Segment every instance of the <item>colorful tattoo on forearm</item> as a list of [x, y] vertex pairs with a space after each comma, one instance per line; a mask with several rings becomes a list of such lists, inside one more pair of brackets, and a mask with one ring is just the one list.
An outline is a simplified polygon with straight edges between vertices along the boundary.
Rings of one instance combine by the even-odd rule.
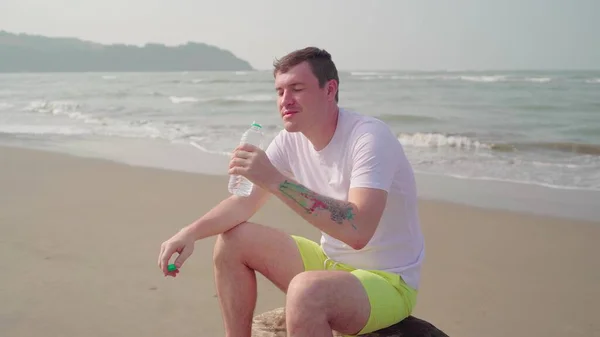
[[358, 229], [354, 223], [353, 224], [354, 216], [352, 205], [348, 202], [341, 202], [332, 198], [319, 195], [300, 184], [296, 184], [286, 180], [279, 185], [279, 190], [284, 194], [289, 197], [306, 210], [308, 214], [313, 214], [317, 211], [322, 210], [329, 210], [331, 220], [341, 225], [344, 221], [348, 221], [354, 229]]

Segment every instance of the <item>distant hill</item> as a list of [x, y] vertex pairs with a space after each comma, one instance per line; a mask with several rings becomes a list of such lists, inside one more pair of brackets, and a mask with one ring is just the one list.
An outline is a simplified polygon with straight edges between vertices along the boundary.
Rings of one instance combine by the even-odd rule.
[[231, 52], [208, 44], [190, 42], [186, 44], [172, 47], [159, 44], [149, 43], [142, 47], [122, 44], [105, 45], [73, 38], [55, 38], [36, 35], [22, 34], [15, 34], [0, 30], [0, 72], [91, 72], [100, 71], [104, 72], [139, 71], [180, 71], [225, 70], [229, 71], [254, 70], [248, 62], [237, 57]]

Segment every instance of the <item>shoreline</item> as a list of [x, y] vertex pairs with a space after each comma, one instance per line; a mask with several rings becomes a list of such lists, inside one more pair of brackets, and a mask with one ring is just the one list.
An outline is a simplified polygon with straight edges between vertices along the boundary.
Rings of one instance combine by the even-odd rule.
[[[571, 188], [550, 187], [536, 184], [488, 179], [474, 179], [414, 171], [417, 182], [418, 198], [424, 200], [439, 201], [494, 210], [500, 210], [520, 213], [594, 222], [600, 220], [600, 208], [596, 207], [600, 199], [600, 191]], [[5, 147], [28, 150], [45, 151], [87, 159], [98, 159], [141, 168], [156, 168], [176, 172], [182, 172], [219, 177], [226, 177], [225, 169], [229, 157], [200, 150], [187, 143], [164, 143], [160, 141], [150, 142], [146, 139], [132, 139], [125, 142], [121, 139], [118, 146], [106, 146], [106, 139], [96, 140], [88, 138], [73, 142], [53, 143], [44, 142], [31, 145], [0, 143], [0, 148]]]

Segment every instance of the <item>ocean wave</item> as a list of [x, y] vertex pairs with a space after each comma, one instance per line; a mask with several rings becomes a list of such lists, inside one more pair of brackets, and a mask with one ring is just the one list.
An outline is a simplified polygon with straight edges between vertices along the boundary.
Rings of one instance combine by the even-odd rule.
[[276, 99], [274, 95], [257, 94], [259, 95], [245, 95], [233, 96], [221, 97], [207, 100], [213, 102], [219, 102], [223, 103], [232, 102], [275, 102]]
[[0, 126], [0, 132], [11, 134], [52, 135], [68, 136], [81, 135], [86, 135], [116, 137], [145, 139], [163, 139], [167, 141], [175, 141], [184, 137], [189, 131], [183, 126], [179, 127], [166, 125], [162, 123], [139, 120], [129, 122], [107, 119], [99, 123], [87, 123], [82, 125], [72, 124], [43, 124], [39, 125], [31, 124], [18, 124], [4, 125]]
[[459, 76], [459, 79], [466, 81], [479, 82], [486, 82], [484, 83], [495, 82], [506, 81], [507, 77], [503, 75], [492, 75], [490, 76]]
[[21, 93], [21, 91], [6, 89], [0, 89], [0, 96], [12, 96]]
[[552, 78], [544, 77], [532, 77], [530, 78], [526, 78], [523, 80], [527, 82], [544, 83], [551, 82], [552, 80]]
[[[207, 144], [224, 141], [235, 143], [246, 129], [247, 125], [228, 124], [218, 125], [190, 125], [190, 121], [184, 118], [178, 121], [172, 120], [156, 120], [146, 117], [131, 119], [132, 115], [125, 119], [119, 116], [113, 117], [85, 111], [85, 106], [75, 101], [45, 101], [40, 100], [31, 102], [21, 110], [41, 115], [40, 118], [36, 117], [29, 123], [20, 123], [16, 121], [11, 124], [3, 125], [2, 133], [44, 135], [42, 134], [67, 136], [81, 134], [133, 138], [163, 139], [167, 141], [183, 141], [196, 137], [200, 142]], [[270, 133], [277, 132], [273, 126], [265, 125], [265, 132]], [[259, 97], [244, 97], [243, 100], [262, 99]], [[231, 97], [231, 99], [239, 99], [239, 97]], [[212, 146], [204, 146], [209, 150]]]
[[224, 84], [247, 83], [251, 83], [255, 84], [262, 83], [271, 83], [274, 81], [269, 78], [255, 78], [252, 76], [245, 76], [239, 75], [234, 78], [201, 78], [191, 79], [191, 83], [204, 85], [219, 84]]
[[0, 125], [0, 133], [14, 134], [21, 135], [61, 135], [68, 136], [83, 135], [87, 135], [91, 134], [91, 130], [71, 125], [68, 126], [64, 125], [28, 125], [12, 124], [10, 125]]
[[15, 107], [14, 106], [13, 104], [4, 102], [0, 102], [0, 110], [5, 110], [11, 108]]
[[586, 155], [600, 156], [600, 144], [593, 144], [570, 142], [524, 142], [520, 143], [516, 143], [500, 144], [494, 145], [493, 149], [498, 149], [515, 151], [522, 150], [547, 150]]
[[586, 83], [593, 84], [600, 84], [600, 78], [592, 78], [594, 79], [589, 79], [585, 80]]
[[385, 73], [375, 72], [362, 72], [356, 71], [358, 72], [350, 72], [350, 75], [353, 76], [374, 76], [378, 75], [383, 74]]
[[392, 123], [399, 122], [431, 122], [440, 121], [436, 118], [431, 116], [416, 115], [404, 114], [381, 114], [375, 117], [383, 121]]
[[248, 103], [275, 102], [275, 97], [272, 95], [258, 94], [256, 95], [240, 95], [236, 96], [214, 97], [199, 98], [193, 97], [186, 97], [170, 96], [169, 98], [173, 104], [192, 103], [199, 103], [225, 104]]
[[551, 167], [561, 169], [577, 169], [582, 167], [583, 165], [579, 164], [559, 163], [553, 163], [536, 161], [532, 161], [529, 163], [533, 166], [542, 167]]
[[489, 75], [453, 74], [414, 74], [382, 73], [370, 73], [364, 72], [359, 75], [354, 73], [351, 74], [358, 79], [363, 81], [382, 80], [418, 81], [461, 81], [483, 83], [510, 82], [521, 82], [544, 83], [552, 81], [553, 79], [549, 77], [517, 77], [505, 75], [497, 75], [493, 74]]
[[450, 80], [455, 80], [460, 78], [458, 76], [438, 75], [392, 75], [388, 78], [394, 80], [409, 80], [407, 81], [414, 80], [441, 80], [445, 81]]
[[66, 117], [68, 120], [57, 120], [51, 119], [44, 125], [40, 124], [20, 125], [6, 125], [3, 129], [6, 133], [33, 134], [39, 135], [46, 134], [67, 136], [81, 134], [143, 138], [161, 138], [169, 140], [174, 139], [188, 132], [186, 126], [169, 125], [159, 122], [152, 122], [142, 119], [129, 121], [105, 117], [96, 117], [90, 114], [83, 112], [83, 106], [77, 102], [73, 101], [32, 101], [23, 111], [38, 113], [51, 117]]
[[74, 111], [80, 109], [80, 104], [74, 101], [69, 101], [57, 100], [53, 101], [43, 100], [35, 100], [30, 102], [28, 106], [22, 109], [26, 111], [45, 112], [57, 113], [65, 111]]
[[402, 133], [398, 135], [398, 139], [403, 146], [421, 147], [430, 148], [447, 147], [465, 149], [491, 149], [490, 145], [468, 137], [460, 135], [450, 135], [438, 133]]
[[483, 142], [468, 136], [437, 133], [399, 133], [398, 140], [405, 146], [427, 148], [442, 148], [444, 147], [468, 150], [479, 149], [485, 149], [502, 152], [529, 151], [554, 151], [584, 155], [589, 155], [600, 156], [600, 144], [596, 144], [569, 142]]
[[173, 96], [169, 96], [169, 100], [170, 99], [172, 103], [177, 104], [194, 103], [199, 101], [199, 99], [194, 97], [183, 97]]
[[[33, 101], [24, 110], [43, 115], [29, 123], [25, 122], [0, 125], [0, 134], [47, 136], [74, 136], [83, 135], [107, 137], [161, 140], [173, 143], [187, 143], [194, 142], [196, 147], [208, 153], [226, 154], [224, 150], [233, 149], [248, 126], [236, 124], [208, 125], [204, 124], [190, 125], [189, 120], [184, 119], [177, 121], [172, 120], [166, 121], [154, 120], [150, 118], [139, 118], [132, 120], [122, 119], [118, 117], [114, 118], [108, 116], [95, 118], [81, 111], [82, 106], [76, 102], [70, 101]], [[273, 137], [278, 130], [275, 126], [266, 125], [264, 129], [267, 137]], [[54, 118], [56, 117], [66, 117], [66, 119]]]
[[103, 121], [85, 113], [81, 112], [82, 106], [78, 103], [74, 101], [33, 101], [22, 110], [26, 111], [50, 114], [58, 116], [64, 116], [71, 119], [83, 121], [84, 123], [97, 124], [102, 124]]
[[578, 186], [563, 184], [550, 183], [532, 180], [522, 179], [516, 179], [496, 177], [481, 175], [475, 175], [452, 173], [447, 172], [443, 173], [437, 173], [415, 169], [415, 173], [436, 176], [443, 176], [462, 180], [481, 181], [492, 181], [502, 183], [506, 183], [524, 185], [531, 185], [555, 189], [564, 190], [587, 191], [594, 191], [592, 192], [600, 191], [600, 186]]
[[360, 77], [359, 80], [364, 81], [381, 80], [387, 80], [394, 79], [390, 76], [378, 75], [376, 76], [368, 76]]

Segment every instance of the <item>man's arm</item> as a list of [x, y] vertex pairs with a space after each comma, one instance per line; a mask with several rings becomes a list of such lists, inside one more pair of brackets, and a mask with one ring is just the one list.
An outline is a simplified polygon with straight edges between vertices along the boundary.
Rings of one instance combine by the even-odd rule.
[[247, 220], [254, 215], [257, 210], [261, 208], [268, 199], [269, 193], [259, 186], [254, 185], [252, 193], [247, 197], [241, 197], [233, 195], [222, 201], [204, 215], [189, 225], [182, 229], [182, 232], [189, 234], [196, 240], [200, 240], [204, 238], [223, 233], [228, 230]]
[[367, 188], [350, 188], [348, 201], [338, 200], [316, 193], [294, 180], [281, 175], [269, 185], [269, 191], [276, 196], [307, 221], [322, 231], [356, 249], [362, 249], [371, 239], [381, 218], [387, 199], [387, 192], [381, 189]]
[[158, 261], [158, 266], [163, 272], [165, 276], [176, 276], [179, 270], [171, 271], [167, 269], [168, 263], [172, 256], [175, 252], [180, 253], [174, 262], [177, 268], [181, 268], [186, 259], [193, 253], [195, 241], [208, 237], [222, 233], [249, 219], [268, 199], [269, 193], [261, 187], [255, 185], [250, 196], [246, 197], [231, 196], [221, 202], [200, 218], [182, 229], [161, 245]]

